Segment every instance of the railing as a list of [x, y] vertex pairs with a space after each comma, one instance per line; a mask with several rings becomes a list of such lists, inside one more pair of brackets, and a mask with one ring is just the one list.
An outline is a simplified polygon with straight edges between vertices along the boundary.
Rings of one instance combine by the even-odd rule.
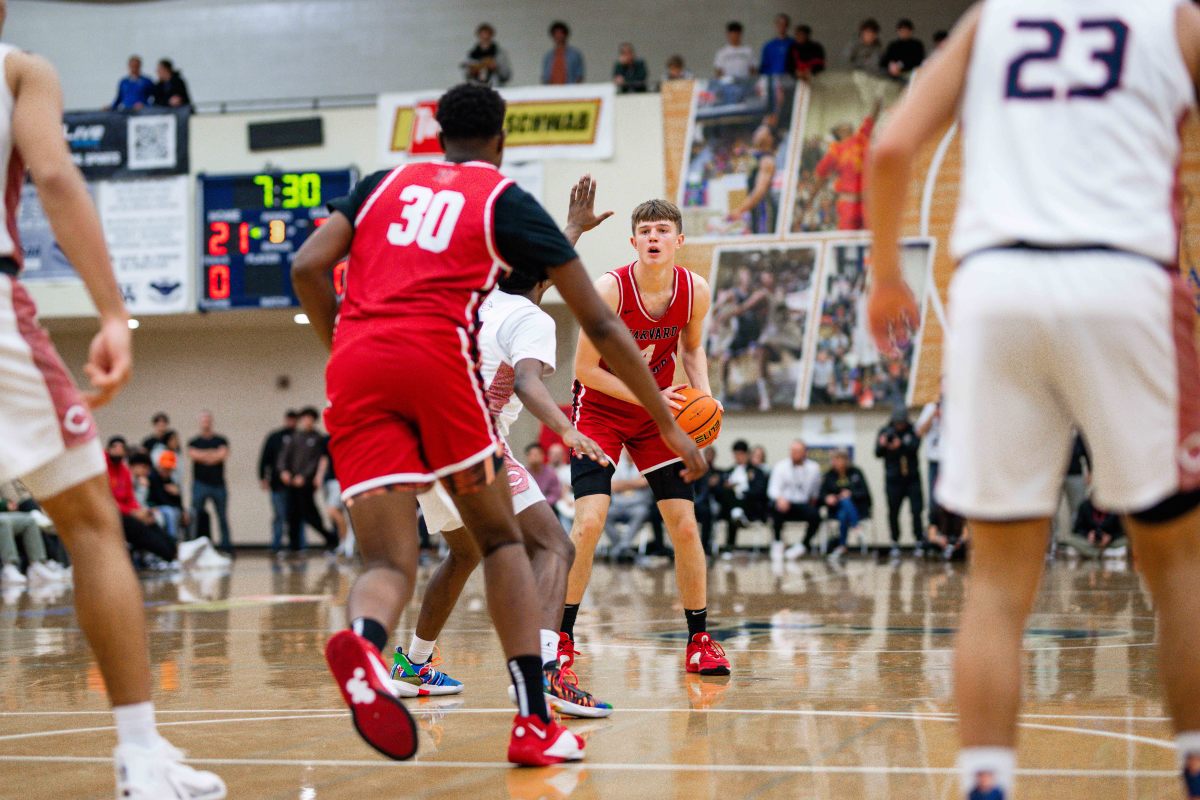
[[194, 104], [194, 112], [200, 114], [220, 114], [250, 112], [308, 110], [312, 111], [324, 109], [371, 107], [375, 105], [377, 100], [377, 94], [359, 94], [353, 95], [300, 98], [281, 98], [200, 102]]

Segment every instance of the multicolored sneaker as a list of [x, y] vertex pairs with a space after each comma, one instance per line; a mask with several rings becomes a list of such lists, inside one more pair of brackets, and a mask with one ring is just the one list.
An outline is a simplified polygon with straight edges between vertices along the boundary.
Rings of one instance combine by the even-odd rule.
[[715, 642], [708, 633], [702, 632], [694, 635], [689, 642], [686, 651], [686, 672], [691, 673], [698, 673], [702, 675], [730, 675], [730, 665], [722, 646]]
[[[613, 708], [611, 704], [596, 700], [590, 693], [578, 688], [578, 678], [568, 667], [557, 668], [551, 667], [543, 669], [543, 690], [547, 704], [555, 711], [566, 716], [585, 718], [606, 718], [612, 714]], [[516, 689], [510, 685], [508, 689], [508, 694], [511, 702], [517, 703]]]
[[559, 642], [557, 652], [557, 658], [559, 666], [570, 670], [573, 666], [575, 657], [579, 655], [579, 651], [575, 647], [575, 642], [567, 633], [559, 631]]
[[440, 656], [435, 652], [425, 664], [417, 666], [417, 674], [421, 682], [418, 692], [419, 696], [440, 696], [458, 694], [462, 692], [464, 687], [462, 683], [437, 669], [441, 662]]
[[393, 657], [393, 665], [390, 675], [392, 688], [399, 697], [415, 697], [420, 695], [423, 682], [417, 670], [409, 660], [401, 647], [397, 645]]
[[386, 667], [378, 650], [369, 641], [350, 630], [344, 630], [331, 637], [325, 649], [326, 660], [347, 705], [350, 709], [355, 727], [364, 740], [382, 754], [396, 760], [404, 760], [412, 757], [417, 751], [417, 729], [412, 717], [393, 692]]
[[564, 762], [583, 760], [585, 745], [584, 741], [556, 721], [545, 722], [533, 715], [523, 717], [517, 714], [513, 721], [513, 728], [508, 751], [508, 759], [511, 763], [527, 766], [547, 766]]

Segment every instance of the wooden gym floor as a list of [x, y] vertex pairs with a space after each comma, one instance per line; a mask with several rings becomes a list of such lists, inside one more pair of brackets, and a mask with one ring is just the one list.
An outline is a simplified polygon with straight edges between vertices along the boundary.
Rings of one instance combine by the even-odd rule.
[[[321, 650], [328, 634], [340, 626], [354, 568], [328, 564], [319, 556], [292, 565], [249, 554], [239, 558], [230, 574], [145, 579], [156, 695], [163, 731], [194, 760], [224, 775], [232, 798], [619, 798], [952, 798], [956, 742], [951, 697], [951, 641], [964, 586], [962, 566], [851, 560], [839, 569], [812, 559], [773, 569], [767, 560], [718, 561], [710, 573], [710, 629], [724, 642], [734, 667], [729, 680], [684, 675], [682, 622], [669, 563], [648, 567], [598, 567], [577, 631], [584, 656], [576, 663], [582, 685], [617, 707], [609, 720], [569, 722], [588, 742], [588, 759], [580, 766], [517, 770], [503, 762], [511, 715], [501, 655], [484, 607], [481, 576], [474, 576], [440, 643], [446, 671], [468, 684], [459, 697], [413, 702], [421, 730], [421, 752], [412, 763], [388, 762], [359, 741], [325, 669]], [[1169, 725], [1165, 720], [1155, 671], [1152, 610], [1134, 572], [1087, 562], [1074, 566], [1061, 561], [1051, 565], [1028, 633], [1018, 790], [1022, 799], [1173, 798], [1178, 790]], [[25, 800], [111, 797], [112, 719], [66, 592], [7, 594], [0, 609], [0, 796]], [[416, 613], [412, 608], [396, 638], [406, 645]]]

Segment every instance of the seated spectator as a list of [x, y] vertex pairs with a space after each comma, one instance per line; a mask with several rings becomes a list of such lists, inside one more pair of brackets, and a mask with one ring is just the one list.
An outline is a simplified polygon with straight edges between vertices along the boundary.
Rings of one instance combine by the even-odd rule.
[[180, 71], [175, 69], [171, 60], [163, 58], [157, 63], [157, 72], [158, 82], [154, 85], [153, 98], [155, 106], [175, 108], [189, 108], [192, 104], [187, 85]]
[[575, 84], [584, 82], [585, 71], [583, 55], [579, 50], [569, 45], [570, 30], [565, 22], [555, 21], [550, 26], [549, 33], [555, 44], [543, 57], [541, 83], [549, 85]]
[[525, 448], [525, 460], [524, 465], [527, 469], [549, 504], [553, 507], [562, 498], [562, 487], [556, 469], [546, 462], [546, 452], [539, 443], [532, 443]]
[[851, 463], [848, 450], [836, 450], [831, 457], [831, 467], [824, 475], [820, 491], [827, 517], [839, 521], [839, 535], [837, 544], [830, 554], [834, 559], [845, 554], [849, 531], [871, 516], [872, 497], [864, 475], [860, 469]]
[[334, 553], [339, 543], [337, 533], [327, 529], [316, 505], [317, 475], [324, 471], [322, 463], [326, 458], [324, 437], [315, 427], [319, 414], [315, 408], [307, 407], [300, 411], [296, 430], [281, 450], [277, 464], [280, 479], [289, 490], [288, 517], [289, 542], [292, 552], [298, 552], [304, 548], [304, 525], [312, 527], [324, 538], [326, 553]]
[[726, 27], [726, 44], [717, 51], [714, 61], [714, 69], [716, 77], [734, 80], [740, 80], [753, 76], [756, 71], [756, 63], [753, 51], [750, 47], [743, 44], [743, 27], [741, 23], [736, 21], [730, 21]]
[[158, 524], [152, 512], [139, 504], [134, 493], [134, 481], [129, 468], [126, 464], [127, 444], [123, 437], [115, 436], [109, 439], [107, 446], [107, 465], [109, 484], [121, 516], [125, 538], [136, 554], [148, 553], [160, 559], [164, 565], [175, 561], [178, 553], [176, 544]]
[[169, 430], [170, 423], [168, 415], [161, 411], [154, 414], [152, 418], [152, 433], [142, 440], [142, 448], [148, 452], [152, 452], [157, 447], [162, 445]]
[[714, 465], [716, 453], [711, 446], [702, 450], [710, 471], [695, 484], [694, 509], [700, 530], [701, 545], [705, 553], [709, 555], [713, 554], [713, 533], [716, 516], [716, 507], [717, 495], [722, 485], [722, 476]]
[[897, 38], [889, 43], [880, 61], [880, 65], [891, 78], [905, 82], [913, 70], [920, 66], [925, 57], [925, 48], [923, 43], [915, 37], [915, 27], [911, 20], [904, 18], [897, 23]]
[[780, 461], [772, 468], [768, 485], [768, 496], [772, 503], [772, 517], [774, 540], [771, 547], [771, 557], [773, 561], [781, 561], [785, 555], [782, 533], [784, 524], [791, 521], [803, 521], [808, 525], [802, 542], [787, 549], [786, 554], [788, 558], [796, 558], [805, 553], [810, 542], [819, 530], [820, 516], [817, 505], [822, 479], [819, 465], [807, 457], [807, 447], [802, 440], [794, 440], [790, 447], [789, 458]]
[[167, 431], [163, 437], [163, 441], [150, 449], [150, 456], [152, 465], [157, 465], [164, 453], [169, 452], [175, 456], [172, 472], [172, 478], [177, 485], [182, 485], [182, 472], [181, 468], [182, 448], [181, 440], [177, 431], [173, 429]]
[[467, 82], [495, 87], [507, 84], [511, 78], [512, 72], [508, 54], [495, 41], [495, 29], [488, 23], [481, 23], [476, 30], [477, 42], [467, 55], [467, 59], [461, 66]]
[[764, 469], [751, 463], [748, 443], [743, 440], [737, 440], [732, 447], [734, 466], [720, 476], [721, 480], [716, 496], [719, 508], [719, 518], [726, 523], [726, 549], [735, 549], [738, 530], [752, 522], [765, 522], [769, 516], [768, 485], [768, 475]]
[[676, 54], [669, 57], [666, 63], [666, 70], [662, 78], [662, 82], [693, 79], [693, 73], [686, 68], [685, 61], [681, 55]]
[[964, 518], [939, 505], [931, 509], [931, 521], [927, 534], [927, 540], [930, 546], [941, 549], [944, 561], [965, 560], [970, 538], [970, 530]]
[[765, 447], [761, 445], [751, 447], [749, 463], [763, 471], [764, 473], [769, 475], [770, 469], [767, 463], [768, 459]]
[[796, 41], [788, 34], [792, 22], [787, 14], [781, 13], [776, 15], [774, 22], [777, 36], [765, 43], [762, 48], [759, 69], [759, 73], [763, 75], [783, 75], [795, 77], [796, 51]]
[[168, 534], [177, 541], [189, 523], [183, 506], [182, 491], [175, 476], [177, 465], [177, 455], [173, 452], [164, 448], [153, 462], [149, 478], [148, 506], [153, 511]]
[[613, 67], [612, 80], [617, 87], [619, 93], [643, 93], [647, 91], [648, 73], [644, 60], [636, 57], [632, 43], [624, 42], [620, 44], [618, 57]]
[[869, 18], [860, 23], [858, 38], [846, 48], [846, 58], [852, 70], [866, 73], [872, 75], [882, 75], [880, 64], [883, 53], [883, 46], [880, 40], [880, 24], [873, 18]]
[[123, 111], [140, 110], [153, 100], [154, 83], [147, 77], [142, 74], [142, 58], [137, 55], [131, 55], [128, 61], [128, 74], [119, 81], [116, 96], [108, 110]]
[[561, 490], [561, 495], [558, 501], [553, 506], [564, 528], [568, 530], [572, 527], [575, 515], [574, 506], [574, 497], [571, 482], [571, 475], [570, 460], [565, 446], [561, 443], [554, 443], [547, 449], [547, 457], [549, 465], [553, 468], [558, 478]]
[[[58, 582], [66, 579], [66, 573], [62, 566], [48, 558], [47, 552], [41, 529], [33, 515], [5, 505], [0, 505], [0, 565], [0, 584], [7, 586], [22, 586], [28, 583], [47, 583]], [[25, 573], [20, 572], [21, 558], [16, 544], [17, 536], [21, 539], [29, 565]]]
[[1109, 548], [1118, 547], [1124, 544], [1125, 534], [1121, 520], [1118, 515], [1096, 507], [1089, 496], [1079, 507], [1073, 528], [1074, 536], [1069, 540], [1069, 544], [1085, 556], [1098, 558]]
[[635, 551], [632, 545], [634, 539], [643, 526], [650, 518], [655, 507], [655, 501], [646, 479], [637, 469], [627, 453], [623, 453], [614, 473], [611, 485], [611, 502], [605, 524], [605, 533], [610, 542], [608, 558], [622, 563], [635, 561]]
[[812, 32], [811, 27], [805, 24], [796, 26], [794, 34], [795, 47], [794, 51], [795, 65], [795, 73], [798, 78], [808, 80], [824, 71], [826, 67], [826, 55], [824, 46], [811, 38]]

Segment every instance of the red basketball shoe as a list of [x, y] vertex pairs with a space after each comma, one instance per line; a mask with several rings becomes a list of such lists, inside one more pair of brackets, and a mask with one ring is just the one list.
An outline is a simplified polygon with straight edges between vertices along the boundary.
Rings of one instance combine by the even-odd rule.
[[722, 647], [712, 639], [708, 633], [702, 632], [694, 635], [686, 647], [686, 672], [691, 673], [698, 673], [702, 675], [730, 675], [730, 664]]
[[325, 651], [327, 663], [351, 712], [354, 724], [361, 737], [381, 754], [396, 760], [407, 760], [417, 752], [417, 730], [412, 716], [393, 693], [388, 670], [375, 646], [351, 630], [343, 630], [330, 638]]
[[513, 721], [513, 728], [508, 751], [508, 760], [512, 763], [525, 766], [547, 766], [564, 762], [583, 760], [585, 742], [556, 721], [545, 723], [535, 715], [523, 717], [517, 714]]

